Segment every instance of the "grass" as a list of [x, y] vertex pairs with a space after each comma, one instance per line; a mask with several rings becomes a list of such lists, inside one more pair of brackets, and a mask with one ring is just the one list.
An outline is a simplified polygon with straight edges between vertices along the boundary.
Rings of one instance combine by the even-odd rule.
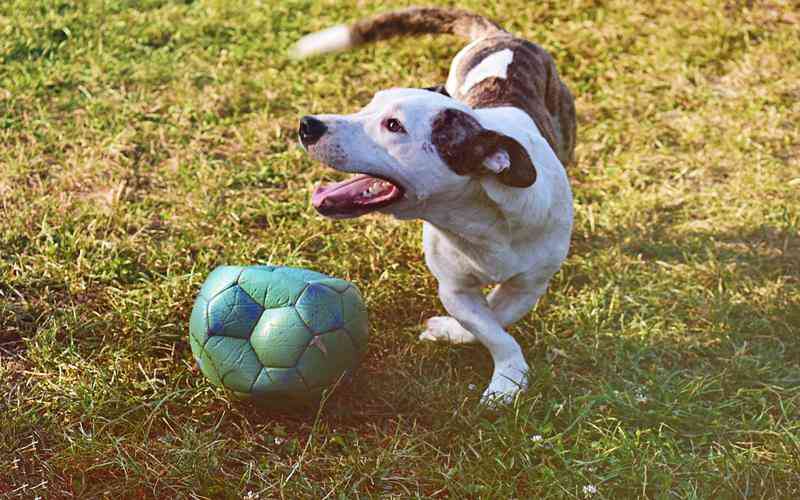
[[[422, 319], [442, 311], [420, 253], [420, 225], [375, 216], [340, 223], [320, 218], [308, 204], [313, 185], [335, 175], [310, 161], [296, 145], [295, 127], [303, 113], [353, 111], [381, 87], [440, 84], [461, 42], [445, 37], [384, 43], [350, 53], [298, 63], [287, 60], [286, 48], [303, 33], [400, 5], [396, 2], [328, 1], [9, 0], [0, 4], [0, 406], [0, 495], [13, 497], [402, 498], [584, 498], [634, 498], [797, 498], [800, 494], [800, 50], [798, 2], [578, 0], [568, 2], [466, 1], [459, 4], [484, 13], [551, 51], [576, 98], [579, 118], [578, 164], [571, 169], [577, 217], [571, 256], [534, 313], [512, 328], [535, 371], [534, 387], [513, 407], [496, 413], [480, 410], [476, 401], [492, 370], [484, 349], [416, 343]], [[332, 396], [319, 415], [266, 413], [210, 387], [194, 367], [187, 341], [188, 314], [199, 285], [215, 265], [269, 262], [315, 268], [356, 282], [372, 310], [372, 338], [361, 376]]]

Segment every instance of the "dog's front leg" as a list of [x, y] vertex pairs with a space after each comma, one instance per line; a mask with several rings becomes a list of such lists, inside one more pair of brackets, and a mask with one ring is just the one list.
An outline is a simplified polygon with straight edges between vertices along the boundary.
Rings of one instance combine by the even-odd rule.
[[479, 288], [464, 288], [440, 284], [439, 291], [440, 300], [450, 315], [457, 320], [466, 331], [471, 332], [489, 351], [494, 361], [494, 371], [490, 384], [483, 394], [482, 401], [488, 404], [496, 402], [511, 403], [518, 392], [527, 388], [527, 376], [529, 368], [523, 356], [520, 346], [510, 334], [506, 332], [491, 309]]

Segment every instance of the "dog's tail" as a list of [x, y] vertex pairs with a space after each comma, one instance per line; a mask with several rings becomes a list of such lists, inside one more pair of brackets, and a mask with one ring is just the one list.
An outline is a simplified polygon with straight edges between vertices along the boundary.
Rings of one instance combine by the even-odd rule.
[[291, 50], [291, 55], [297, 59], [325, 53], [343, 50], [369, 43], [404, 35], [435, 34], [451, 34], [463, 37], [471, 41], [496, 33], [505, 32], [498, 25], [482, 16], [458, 9], [426, 8], [414, 7], [408, 9], [390, 12], [359, 21], [349, 26], [340, 25], [308, 35], [299, 40]]

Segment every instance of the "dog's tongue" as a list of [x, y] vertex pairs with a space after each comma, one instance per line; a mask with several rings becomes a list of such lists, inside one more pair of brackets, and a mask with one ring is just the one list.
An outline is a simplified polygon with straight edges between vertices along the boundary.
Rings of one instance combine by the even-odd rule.
[[402, 188], [388, 181], [366, 175], [359, 175], [344, 181], [318, 186], [312, 196], [312, 204], [322, 215], [337, 217], [355, 217], [386, 206], [401, 198], [403, 194]]

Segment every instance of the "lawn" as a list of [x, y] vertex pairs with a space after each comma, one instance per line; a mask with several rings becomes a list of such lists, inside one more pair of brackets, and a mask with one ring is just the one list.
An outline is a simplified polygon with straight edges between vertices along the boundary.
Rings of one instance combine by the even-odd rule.
[[[491, 373], [491, 360], [483, 348], [420, 344], [416, 339], [425, 318], [443, 312], [421, 254], [421, 226], [374, 215], [351, 221], [324, 220], [309, 205], [314, 184], [337, 175], [309, 160], [297, 145], [295, 129], [302, 114], [356, 110], [379, 88], [442, 84], [451, 58], [463, 43], [450, 36], [391, 41], [348, 53], [299, 62], [287, 59], [287, 48], [302, 34], [407, 2], [224, 0], [6, 0], [0, 4], [0, 395], [0, 496], [31, 498], [380, 498], [800, 498], [800, 61], [800, 4], [796, 1], [684, 1], [586, 0], [551, 2], [469, 0], [458, 4], [485, 14], [549, 50], [576, 98], [578, 117], [577, 164], [570, 168], [577, 214], [571, 255], [534, 312], [512, 328], [535, 372], [532, 387], [512, 408], [483, 410], [477, 400]], [[269, 263], [312, 268], [351, 280], [361, 288], [370, 309], [372, 336], [360, 376], [334, 393], [319, 413], [269, 413], [210, 387], [195, 367], [187, 341], [188, 317], [201, 282], [217, 264]]]

